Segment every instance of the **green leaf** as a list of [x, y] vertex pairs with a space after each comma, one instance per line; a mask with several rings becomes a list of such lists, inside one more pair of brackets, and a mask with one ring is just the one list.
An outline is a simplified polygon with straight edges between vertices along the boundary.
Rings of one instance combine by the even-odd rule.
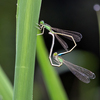
[[43, 74], [44, 80], [45, 81], [48, 92], [51, 99], [49, 100], [68, 100], [67, 96], [60, 80], [58, 75], [57, 74], [57, 73], [54, 68], [53, 65], [52, 67], [48, 58], [48, 54], [46, 50], [46, 48], [44, 44], [44, 42], [42, 36], [38, 36], [37, 41], [37, 56], [41, 69]]
[[[6, 75], [1, 67], [0, 65], [0, 100], [4, 99], [2, 100], [12, 100], [13, 94], [13, 90], [12, 85], [10, 81]], [[2, 98], [2, 99], [1, 99], [1, 98]]]
[[13, 100], [32, 100], [33, 96], [33, 88], [34, 72], [35, 60], [36, 44], [37, 32], [36, 23], [38, 23], [39, 16], [41, 4], [41, 0], [18, 0], [17, 9], [17, 13], [16, 18], [17, 16], [16, 33], [16, 60], [15, 71], [14, 88], [14, 96]]

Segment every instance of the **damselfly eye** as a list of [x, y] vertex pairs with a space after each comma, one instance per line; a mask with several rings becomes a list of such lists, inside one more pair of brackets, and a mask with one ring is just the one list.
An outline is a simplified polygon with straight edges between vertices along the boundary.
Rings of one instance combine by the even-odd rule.
[[57, 52], [55, 52], [54, 54], [53, 52], [53, 57], [57, 56]]
[[43, 25], [44, 23], [44, 21], [42, 19], [40, 22], [40, 25]]

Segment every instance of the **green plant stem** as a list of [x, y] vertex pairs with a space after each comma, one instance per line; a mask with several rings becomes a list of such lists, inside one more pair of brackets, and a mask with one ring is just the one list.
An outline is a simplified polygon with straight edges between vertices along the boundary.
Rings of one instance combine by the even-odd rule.
[[[99, 34], [99, 44], [100, 42], [100, 9], [97, 11], [96, 11], [98, 24]], [[99, 48], [100, 50], [100, 45]], [[100, 6], [100, 5], [99, 4], [99, 6]]]
[[[98, 23], [99, 33], [99, 38], [100, 36], [100, 10], [95, 12], [97, 13], [97, 16]], [[99, 40], [99, 42], [100, 42], [100, 41]]]
[[14, 95], [13, 100], [32, 100], [33, 90], [34, 73], [35, 57], [36, 46], [36, 42], [37, 32], [36, 23], [38, 23], [39, 16], [41, 4], [41, 0], [18, 0], [17, 9], [17, 16], [16, 33], [16, 60], [15, 71], [14, 88]]
[[51, 99], [49, 100], [68, 100], [64, 90], [62, 86], [61, 82], [56, 72], [56, 70], [55, 72], [53, 65], [52, 67], [48, 58], [48, 54], [46, 50], [46, 48], [44, 44], [44, 42], [42, 36], [38, 36], [37, 41], [37, 56], [41, 69], [43, 74], [44, 80], [45, 81], [48, 92]]
[[0, 65], [0, 95], [2, 99], [0, 99], [0, 100], [4, 99], [2, 100], [12, 100], [13, 94], [13, 90], [12, 85], [8, 78], [1, 67]]

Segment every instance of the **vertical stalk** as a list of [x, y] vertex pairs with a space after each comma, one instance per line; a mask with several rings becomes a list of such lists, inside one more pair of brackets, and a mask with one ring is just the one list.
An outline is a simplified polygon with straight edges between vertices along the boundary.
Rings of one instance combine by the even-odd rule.
[[[93, 7], [96, 12], [98, 24], [99, 34], [99, 38], [100, 38], [100, 5], [99, 4], [95, 4], [94, 7]], [[100, 43], [100, 39], [99, 39], [99, 43]]]
[[50, 100], [68, 100], [68, 98], [63, 87], [58, 75], [57, 76], [57, 72], [54, 70], [53, 66], [51, 66], [48, 55], [44, 42], [42, 36], [38, 36], [37, 41], [37, 56], [40, 66], [41, 70], [43, 74], [44, 81], [45, 81], [49, 96], [50, 96]]
[[39, 16], [41, 3], [41, 0], [18, 0], [17, 9], [16, 22], [17, 20], [16, 27], [16, 60], [15, 71], [14, 88], [14, 95], [13, 100], [32, 100], [33, 89], [34, 73], [35, 58], [36, 46], [37, 29], [35, 26], [36, 26], [36, 23], [38, 23]]

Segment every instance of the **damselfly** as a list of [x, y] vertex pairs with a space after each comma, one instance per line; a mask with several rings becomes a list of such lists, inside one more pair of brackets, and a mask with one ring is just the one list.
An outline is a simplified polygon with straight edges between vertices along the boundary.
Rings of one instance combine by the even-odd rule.
[[[53, 50], [53, 48], [55, 41], [55, 37], [56, 37], [58, 41], [59, 41], [62, 46], [66, 51], [58, 54], [58, 56], [60, 56], [67, 53], [71, 52], [76, 46], [77, 44], [75, 43], [80, 41], [82, 37], [81, 33], [73, 31], [58, 29], [59, 28], [54, 28], [49, 25], [45, 23], [43, 22], [45, 21], [40, 21], [40, 25], [39, 23], [38, 27], [39, 25], [38, 29], [42, 30], [42, 33], [38, 34], [39, 35], [40, 35], [44, 34], [44, 29], [46, 28], [49, 32], [50, 36], [51, 34], [53, 38], [52, 41], [52, 45], [50, 51], [49, 57], [51, 64], [53, 64], [51, 59], [51, 55]], [[74, 46], [69, 50], [68, 51], [68, 46], [66, 42], [57, 35], [59, 35], [63, 36], [74, 42]], [[55, 66], [57, 66], [56, 64]]]
[[59, 67], [63, 64], [65, 64], [74, 75], [80, 80], [85, 83], [89, 83], [90, 81], [90, 79], [95, 79], [95, 77], [96, 77], [94, 73], [89, 70], [79, 66], [73, 64], [65, 60], [61, 57], [59, 57], [56, 51], [53, 55], [54, 58], [57, 64], [58, 62], [59, 66]]

